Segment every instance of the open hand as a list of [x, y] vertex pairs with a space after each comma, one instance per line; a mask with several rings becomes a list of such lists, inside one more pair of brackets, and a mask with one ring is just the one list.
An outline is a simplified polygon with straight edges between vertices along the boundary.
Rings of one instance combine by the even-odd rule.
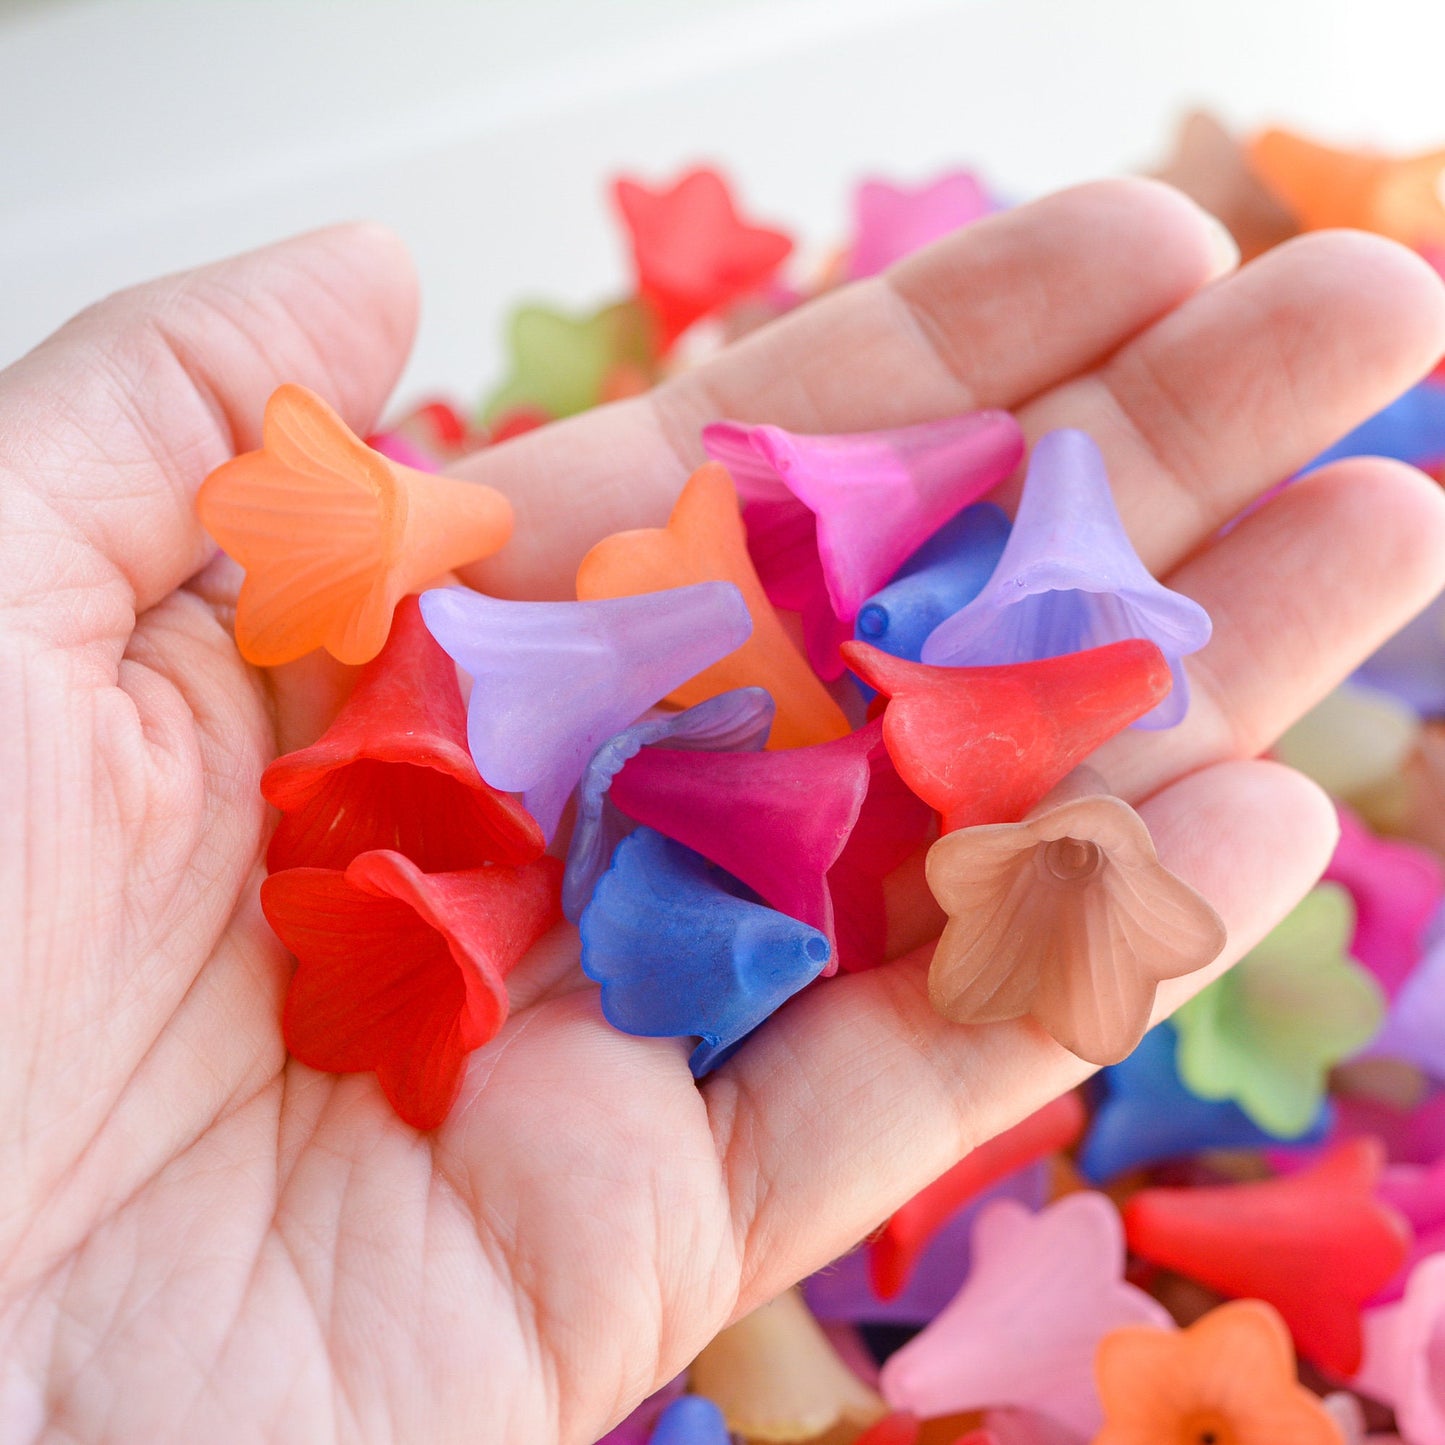
[[[472, 1058], [458, 1109], [435, 1135], [420, 1136], [393, 1116], [372, 1076], [325, 1077], [286, 1059], [278, 1018], [291, 963], [262, 920], [256, 896], [270, 820], [256, 788], [264, 764], [319, 733], [335, 703], [335, 669], [315, 657], [263, 677], [240, 660], [228, 630], [236, 576], [199, 529], [191, 498], [208, 469], [258, 441], [264, 399], [283, 380], [310, 385], [361, 431], [373, 424], [402, 365], [415, 317], [408, 261], [385, 232], [355, 226], [321, 233], [118, 296], [86, 313], [0, 377], [0, 999], [0, 1442], [468, 1441], [587, 1444], [733, 1319], [844, 1250], [964, 1152], [1078, 1081], [1087, 1070], [1029, 1022], [961, 1029], [934, 1015], [923, 988], [926, 951], [803, 994], [699, 1089], [689, 1076], [686, 1041], [628, 1038], [605, 1025], [570, 928], [557, 927], [511, 977], [515, 1011], [499, 1037]], [[989, 405], [1016, 410], [1028, 434], [1081, 426], [1101, 443], [1130, 535], [1150, 568], [1214, 615], [1215, 640], [1189, 662], [1194, 706], [1177, 730], [1121, 735], [1095, 762], [1150, 823], [1163, 860], [1217, 906], [1230, 932], [1222, 969], [1274, 924], [1322, 870], [1335, 836], [1330, 804], [1310, 783], [1254, 755], [1445, 585], [1445, 499], [1425, 478], [1394, 462], [1346, 461], [1304, 479], [1219, 539], [1219, 525], [1421, 376], [1445, 347], [1445, 287], [1405, 250], [1356, 233], [1310, 235], [1226, 277], [1205, 216], [1161, 185], [1123, 180], [1089, 185], [976, 224], [879, 278], [828, 295], [658, 390], [480, 453], [462, 471], [514, 497], [517, 540], [468, 579], [503, 595], [566, 597], [578, 558], [605, 532], [660, 523], [700, 453], [698, 426], [721, 416], [818, 433], [895, 426]], [[1205, 980], [1165, 988], [1163, 1011]]]

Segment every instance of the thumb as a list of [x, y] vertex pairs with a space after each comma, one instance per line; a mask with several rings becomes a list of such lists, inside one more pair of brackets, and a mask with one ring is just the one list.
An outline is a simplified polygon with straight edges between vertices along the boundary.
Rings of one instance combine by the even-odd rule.
[[276, 385], [295, 380], [321, 393], [359, 432], [372, 424], [404, 364], [414, 331], [417, 307], [415, 277], [401, 241], [378, 225], [337, 226], [117, 294], [82, 313], [0, 376], [0, 491], [7, 498], [7, 525], [0, 537], [0, 606], [18, 610], [29, 629], [60, 645], [124, 642], [135, 620], [204, 565], [214, 551], [194, 514], [193, 495], [206, 474], [237, 451], [258, 447], [264, 402]]

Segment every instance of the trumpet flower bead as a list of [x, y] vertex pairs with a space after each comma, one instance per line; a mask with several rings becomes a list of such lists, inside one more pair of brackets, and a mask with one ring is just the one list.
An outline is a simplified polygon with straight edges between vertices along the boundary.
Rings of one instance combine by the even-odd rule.
[[759, 686], [771, 693], [776, 708], [769, 742], [774, 747], [799, 747], [843, 736], [849, 731], [847, 720], [787, 633], [763, 589], [748, 552], [736, 491], [724, 467], [710, 462], [694, 472], [685, 485], [665, 528], [631, 530], [602, 539], [584, 558], [577, 573], [577, 596], [584, 601], [637, 595], [709, 581], [735, 584], [748, 607], [753, 630], [741, 647], [675, 688], [669, 702], [683, 708], [737, 686]]
[[395, 464], [360, 441], [319, 397], [300, 386], [286, 384], [273, 393], [265, 409], [262, 447], [223, 464], [206, 478], [197, 497], [198, 512], [209, 533], [246, 571], [236, 607], [236, 640], [243, 657], [258, 665], [278, 665], [323, 646], [345, 664], [365, 664], [382, 651], [398, 601], [454, 568], [497, 552], [512, 533], [511, 503], [494, 489], [433, 475]]
[[261, 793], [283, 814], [266, 853], [270, 872], [298, 866], [344, 868], [360, 853], [387, 848], [404, 854], [426, 872], [456, 871], [492, 862], [517, 865], [538, 857], [545, 848], [541, 830], [517, 798], [490, 787], [480, 776], [467, 750], [465, 713], [453, 663], [426, 631], [415, 596], [399, 604], [386, 647], [364, 670], [336, 720], [316, 744], [272, 761], [261, 777]]
[[[818, 558], [831, 609], [841, 623], [851, 623], [861, 607], [947, 521], [1008, 477], [1023, 453], [1023, 438], [1017, 422], [1003, 411], [983, 411], [884, 432], [802, 436], [774, 426], [721, 422], [703, 428], [703, 445], [709, 456], [728, 465], [743, 501], [750, 545], [766, 554], [779, 551], [774, 533], [789, 539], [776, 568], [759, 569], [766, 585], [779, 572], [785, 573], [813, 552]], [[769, 589], [779, 606], [788, 606], [785, 596]]]
[[1204, 647], [1212, 633], [1208, 615], [1196, 602], [1157, 583], [1135, 552], [1113, 501], [1103, 458], [1092, 438], [1078, 430], [1061, 430], [1047, 433], [1034, 446], [1017, 514], [999, 563], [980, 594], [931, 633], [921, 650], [924, 663], [952, 666], [996, 665], [1057, 656], [1129, 638], [1145, 638], [1155, 643], [1169, 662], [1175, 687], [1139, 724], [1159, 728], [1177, 725], [1188, 709], [1188, 688], [1180, 659]]
[[287, 993], [282, 1022], [287, 1049], [302, 1062], [331, 1073], [376, 1072], [389, 1103], [405, 1121], [423, 1132], [442, 1125], [461, 1086], [467, 1055], [496, 1036], [508, 1014], [505, 977], [531, 946], [559, 917], [560, 864], [544, 857], [517, 869], [494, 867], [427, 875], [399, 854], [381, 851], [361, 855], [343, 871], [299, 867], [271, 875], [261, 887], [262, 908], [274, 931], [297, 958], [298, 968]]
[[925, 640], [937, 626], [976, 597], [993, 573], [1006, 543], [1010, 525], [1004, 512], [992, 503], [980, 502], [963, 510], [911, 555], [889, 584], [869, 598], [860, 609], [855, 626], [855, 637], [895, 656], [918, 662]]
[[1018, 821], [1097, 747], [1159, 702], [1172, 682], [1164, 657], [1154, 644], [1137, 638], [1075, 654], [1001, 666], [943, 667], [909, 662], [854, 641], [844, 645], [843, 652], [856, 674], [889, 698], [883, 717], [883, 740], [900, 775], [916, 794], [943, 815], [945, 831], [976, 825]]
[[555, 832], [567, 800], [596, 749], [678, 686], [746, 642], [752, 626], [741, 593], [730, 583], [710, 582], [654, 594], [583, 603], [503, 601], [458, 587], [433, 590], [421, 596], [421, 611], [434, 638], [474, 681], [468, 709], [468, 744], [481, 776], [496, 788], [521, 793], [549, 840]]
[[1159, 862], [1145, 823], [1125, 802], [1106, 794], [1086, 768], [1067, 779], [1019, 823], [972, 827], [948, 833], [930, 848], [927, 866], [929, 885], [949, 918], [929, 969], [929, 995], [938, 1013], [958, 1023], [990, 1023], [1029, 1015], [1063, 1046], [1093, 1064], [1116, 1064], [1131, 1052], [1147, 1029], [1159, 983], [1197, 971], [1219, 955], [1226, 938], [1223, 922], [1202, 897]]
[[774, 715], [771, 697], [761, 688], [740, 688], [709, 699], [679, 713], [659, 713], [645, 718], [601, 744], [589, 762], [578, 789], [577, 811], [568, 851], [563, 893], [563, 911], [571, 922], [577, 922], [629, 825], [607, 796], [613, 776], [646, 745], [692, 750], [755, 751], [763, 747]]
[[609, 1022], [624, 1032], [653, 1037], [696, 1037], [701, 1041], [690, 1062], [699, 1077], [790, 997], [820, 973], [831, 952], [825, 935], [746, 896], [746, 891], [696, 853], [645, 827], [621, 841], [581, 920], [582, 966], [587, 975], [602, 985], [602, 1009]]

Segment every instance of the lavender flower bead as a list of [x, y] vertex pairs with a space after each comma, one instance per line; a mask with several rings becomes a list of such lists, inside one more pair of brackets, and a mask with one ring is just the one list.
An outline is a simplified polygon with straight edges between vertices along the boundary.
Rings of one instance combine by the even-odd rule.
[[1206, 645], [1212, 628], [1204, 608], [1156, 581], [1134, 551], [1115, 506], [1101, 453], [1091, 438], [1076, 429], [1048, 432], [1035, 445], [1017, 516], [996, 570], [977, 597], [931, 632], [922, 649], [922, 662], [950, 666], [996, 665], [1052, 657], [1135, 637], [1153, 641], [1169, 660], [1175, 683], [1171, 694], [1134, 726], [1164, 729], [1180, 722], [1188, 709], [1188, 690], [1180, 659]]
[[708, 582], [650, 594], [592, 602], [508, 602], [456, 586], [422, 593], [419, 605], [428, 628], [441, 647], [474, 679], [468, 710], [468, 745], [483, 780], [504, 791], [519, 792], [550, 841], [569, 795], [598, 747], [683, 683], [743, 644], [751, 633], [751, 619], [740, 591], [730, 582]]

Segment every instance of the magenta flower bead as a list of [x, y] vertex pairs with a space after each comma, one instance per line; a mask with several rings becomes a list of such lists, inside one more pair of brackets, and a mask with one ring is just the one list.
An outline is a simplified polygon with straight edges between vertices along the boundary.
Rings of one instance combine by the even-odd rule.
[[1350, 809], [1337, 805], [1341, 830], [1339, 842], [1324, 877], [1345, 887], [1352, 896], [1357, 914], [1349, 953], [1373, 973], [1387, 995], [1394, 999], [1421, 960], [1424, 930], [1440, 908], [1445, 889], [1440, 862], [1427, 850], [1404, 842], [1378, 837]]
[[728, 467], [742, 502], [750, 552], [766, 592], [777, 607], [803, 613], [811, 661], [826, 678], [842, 674], [835, 645], [850, 636], [857, 612], [941, 526], [1008, 476], [1023, 454], [1019, 425], [1004, 411], [985, 411], [904, 428], [868, 433], [813, 436], [794, 434], [777, 427], [718, 422], [702, 429], [705, 452]]
[[877, 274], [908, 255], [999, 209], [975, 175], [958, 169], [917, 187], [901, 187], [880, 179], [863, 180], [854, 193], [854, 237], [848, 260], [848, 279], [859, 279]]

